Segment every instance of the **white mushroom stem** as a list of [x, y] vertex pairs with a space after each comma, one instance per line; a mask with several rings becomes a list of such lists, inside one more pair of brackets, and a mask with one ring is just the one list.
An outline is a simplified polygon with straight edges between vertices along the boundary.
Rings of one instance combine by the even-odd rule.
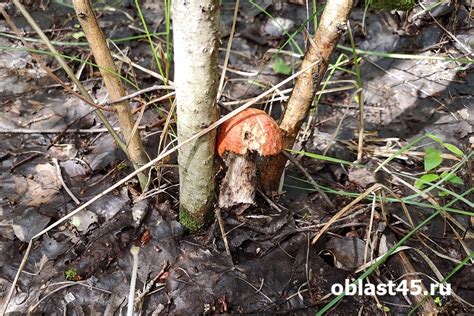
[[221, 185], [219, 197], [219, 208], [227, 208], [241, 204], [253, 204], [254, 202], [256, 189], [256, 169], [257, 171], [256, 163], [257, 153], [248, 153], [244, 155], [240, 155], [233, 153], [228, 153], [225, 161], [228, 169]]

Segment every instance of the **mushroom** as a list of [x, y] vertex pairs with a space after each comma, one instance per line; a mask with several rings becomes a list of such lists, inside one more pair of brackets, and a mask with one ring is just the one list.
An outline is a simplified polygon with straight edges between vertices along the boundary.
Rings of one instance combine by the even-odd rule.
[[275, 121], [268, 115], [264, 111], [252, 108], [248, 108], [225, 122], [220, 127], [217, 139], [217, 151], [219, 156], [222, 157], [227, 167], [227, 171], [221, 185], [218, 206], [221, 208], [228, 208], [240, 204], [253, 204], [255, 196], [256, 187], [257, 157], [278, 155], [282, 149], [282, 138], [280, 130]]

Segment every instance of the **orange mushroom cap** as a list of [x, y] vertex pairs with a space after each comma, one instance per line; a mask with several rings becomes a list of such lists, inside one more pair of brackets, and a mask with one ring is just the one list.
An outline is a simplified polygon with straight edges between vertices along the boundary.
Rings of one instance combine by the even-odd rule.
[[280, 129], [274, 120], [268, 115], [264, 111], [252, 108], [248, 108], [235, 116], [224, 122], [220, 127], [217, 139], [217, 153], [222, 157], [225, 152], [232, 152], [237, 154], [244, 155], [249, 151], [257, 152], [262, 156], [271, 156], [280, 153], [282, 149], [282, 138]]

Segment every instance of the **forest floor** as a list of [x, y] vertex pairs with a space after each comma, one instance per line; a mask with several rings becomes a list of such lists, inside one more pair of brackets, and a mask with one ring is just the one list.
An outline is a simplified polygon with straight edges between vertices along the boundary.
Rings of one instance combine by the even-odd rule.
[[[294, 159], [287, 166], [281, 195], [269, 198], [259, 193], [255, 207], [222, 213], [231, 255], [227, 255], [217, 222], [191, 235], [178, 223], [178, 182], [176, 156], [169, 156], [154, 172], [153, 190], [144, 196], [139, 195], [136, 181], [129, 181], [69, 219], [41, 234], [43, 230], [129, 174], [133, 168], [97, 119], [91, 107], [54, 82], [25, 49], [5, 20], [0, 21], [0, 306], [4, 306], [30, 240], [35, 236], [7, 312], [74, 315], [121, 314], [126, 310], [133, 260], [130, 245], [139, 245], [136, 308], [146, 315], [248, 313], [313, 314], [326, 307], [333, 314], [404, 314], [436, 309], [442, 314], [474, 313], [474, 216], [472, 204], [472, 160], [474, 113], [473, 12], [466, 1], [443, 1], [430, 11], [419, 6], [408, 12], [365, 12], [360, 5], [354, 9], [350, 22], [357, 50], [353, 51], [348, 33], [342, 38], [320, 94], [292, 152]], [[267, 90], [297, 70], [305, 47], [306, 31], [301, 31], [309, 16], [303, 1], [259, 1], [241, 1], [220, 110], [224, 115], [244, 101]], [[160, 140], [173, 145], [175, 125], [170, 109], [173, 96], [163, 98], [173, 87], [157, 79], [157, 67], [135, 6], [127, 2], [119, 4], [96, 2], [101, 27], [112, 42], [111, 49], [129, 83], [128, 93], [156, 85], [168, 85], [166, 89], [156, 88], [131, 99], [149, 157], [157, 157]], [[63, 1], [36, 2], [28, 10], [58, 50], [68, 58], [69, 65], [100, 104], [108, 99], [99, 74], [91, 64], [92, 58], [72, 8]], [[423, 281], [425, 288], [444, 280], [452, 289], [451, 295], [439, 290], [427, 297], [397, 291], [394, 295], [347, 295], [339, 300], [331, 291], [332, 286], [363, 277], [365, 285]], [[143, 1], [142, 11], [163, 60], [170, 46], [166, 29], [167, 16], [161, 1]], [[12, 3], [5, 7], [24, 38], [38, 50], [47, 50]], [[289, 84], [257, 105], [278, 119], [293, 85]], [[235, 1], [222, 1], [222, 65], [231, 30]], [[363, 98], [365, 132], [359, 147], [359, 97]], [[67, 82], [64, 74], [52, 56], [41, 56], [54, 73]], [[161, 64], [172, 80], [172, 63]], [[105, 113], [115, 127], [116, 119], [111, 111]], [[325, 233], [313, 245], [312, 240], [323, 228]], [[387, 255], [370, 269], [368, 262]], [[330, 198], [332, 206], [321, 197], [321, 191]], [[308, 26], [310, 34], [314, 31], [312, 18]], [[288, 34], [297, 34], [289, 41]]]

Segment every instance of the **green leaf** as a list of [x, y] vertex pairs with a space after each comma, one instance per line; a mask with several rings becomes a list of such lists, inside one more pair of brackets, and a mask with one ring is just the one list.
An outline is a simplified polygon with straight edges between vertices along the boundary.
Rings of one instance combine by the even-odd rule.
[[448, 174], [450, 174], [446, 171], [442, 173], [440, 177], [444, 179], [449, 182], [454, 183], [452, 184], [464, 185], [464, 183], [462, 179], [458, 176], [454, 174], [453, 174], [448, 177]]
[[426, 154], [424, 161], [424, 168], [426, 172], [435, 168], [441, 164], [443, 160], [441, 156], [441, 151], [435, 148], [431, 147], [427, 147], [425, 150]]
[[447, 143], [443, 143], [443, 146], [447, 149], [452, 153], [456, 155], [461, 157], [465, 155], [464, 154], [459, 148], [454, 145]]
[[286, 64], [282, 58], [277, 58], [273, 64], [273, 67], [272, 67], [275, 73], [287, 75], [291, 74], [292, 68]]
[[426, 136], [437, 142], [441, 144], [443, 144], [443, 141], [437, 136], [433, 134], [429, 133], [427, 133]]
[[425, 184], [430, 183], [438, 179], [439, 177], [438, 175], [434, 174], [426, 174], [422, 176], [415, 182], [415, 187], [420, 188]]
[[444, 191], [439, 191], [438, 194], [439, 197], [444, 197], [449, 195], [449, 193]]
[[85, 37], [85, 33], [82, 31], [78, 31], [80, 32], [76, 32], [72, 34], [72, 37], [77, 40], [78, 39], [83, 38], [81, 37]]
[[459, 177], [455, 175], [454, 175], [447, 180], [452, 183], [453, 183], [453, 184], [464, 185], [464, 184], [463, 180]]

